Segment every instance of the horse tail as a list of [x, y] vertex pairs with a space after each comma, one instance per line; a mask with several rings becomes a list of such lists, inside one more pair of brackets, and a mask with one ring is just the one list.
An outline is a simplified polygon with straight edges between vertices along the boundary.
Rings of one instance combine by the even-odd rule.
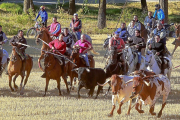
[[93, 48], [92, 50], [91, 50], [93, 54], [99, 55], [99, 53], [95, 51], [94, 50]]

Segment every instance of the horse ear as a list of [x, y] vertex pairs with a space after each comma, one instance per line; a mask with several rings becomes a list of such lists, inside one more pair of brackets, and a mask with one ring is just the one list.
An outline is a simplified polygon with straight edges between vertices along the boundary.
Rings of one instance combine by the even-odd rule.
[[90, 69], [88, 68], [85, 69], [87, 70], [85, 71], [90, 72]]

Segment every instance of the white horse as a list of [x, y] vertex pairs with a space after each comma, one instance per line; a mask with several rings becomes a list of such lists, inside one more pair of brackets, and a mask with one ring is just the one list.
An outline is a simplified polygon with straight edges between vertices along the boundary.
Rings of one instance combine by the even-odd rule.
[[[131, 47], [127, 46], [126, 46], [125, 50], [124, 48], [125, 58], [127, 62], [129, 67], [128, 71], [128, 75], [129, 74], [135, 71], [137, 62], [138, 62], [138, 56], [135, 57], [132, 51]], [[145, 70], [146, 69], [145, 62], [145, 57], [143, 56], [141, 56], [141, 61], [140, 70]]]
[[7, 68], [9, 56], [8, 52], [4, 49], [3, 50], [3, 57], [1, 62], [2, 66], [2, 71], [0, 72], [3, 72], [5, 70], [7, 74]]
[[[156, 74], [160, 74], [161, 72], [161, 68], [159, 68], [157, 61], [155, 59], [154, 55], [152, 51], [147, 51], [145, 59], [145, 63], [147, 67], [147, 70], [152, 71]], [[169, 68], [166, 68], [164, 71], [164, 75], [166, 75], [166, 73], [169, 80], [171, 76], [172, 65], [171, 58], [171, 56], [167, 56], [169, 57], [163, 57], [169, 61], [168, 64], [169, 64]]]

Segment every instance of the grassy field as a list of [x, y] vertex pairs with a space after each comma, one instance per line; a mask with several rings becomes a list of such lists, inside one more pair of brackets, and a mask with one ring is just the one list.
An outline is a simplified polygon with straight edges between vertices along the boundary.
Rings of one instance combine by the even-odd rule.
[[[30, 75], [29, 80], [25, 88], [25, 94], [22, 96], [19, 95], [20, 91], [15, 92], [11, 92], [8, 85], [8, 76], [4, 74], [2, 75], [0, 89], [0, 103], [1, 107], [0, 112], [0, 120], [26, 119], [35, 120], [39, 119], [72, 120], [87, 120], [94, 119], [92, 120], [123, 119], [125, 120], [130, 119], [140, 119], [144, 120], [148, 119], [157, 119], [156, 117], [149, 114], [149, 106], [142, 106], [146, 113], [140, 114], [133, 108], [130, 116], [126, 116], [127, 108], [127, 103], [122, 106], [122, 114], [118, 115], [116, 112], [118, 104], [112, 118], [108, 118], [107, 115], [111, 110], [112, 105], [111, 98], [111, 94], [106, 98], [103, 97], [103, 93], [99, 95], [98, 99], [91, 98], [87, 98], [85, 94], [89, 91], [85, 89], [81, 89], [81, 99], [77, 99], [77, 94], [76, 89], [70, 93], [70, 95], [67, 94], [64, 82], [61, 82], [61, 89], [63, 93], [63, 96], [58, 96], [58, 91], [56, 88], [56, 81], [51, 80], [49, 84], [48, 92], [46, 97], [42, 97], [44, 93], [45, 83], [45, 79], [41, 78], [42, 73], [38, 67], [37, 60], [40, 55], [40, 51], [29, 48], [25, 51], [32, 56], [34, 62], [32, 71]], [[105, 61], [103, 64], [102, 62], [105, 51], [102, 47], [103, 41], [107, 38], [107, 34], [111, 34], [114, 30], [109, 28], [115, 28], [119, 16], [123, 6], [123, 4], [111, 5], [107, 4], [107, 27], [102, 30], [97, 29], [97, 23], [98, 5], [93, 4], [88, 4], [88, 9], [84, 9], [81, 5], [77, 6], [77, 11], [79, 16], [82, 20], [83, 26], [82, 31], [89, 34], [93, 40], [93, 45], [96, 51], [100, 53], [100, 55], [94, 57], [96, 62], [96, 68], [103, 68], [105, 65]], [[22, 13], [22, 5], [18, 5], [11, 9], [7, 7], [12, 5], [0, 5], [0, 24], [3, 25], [3, 31], [8, 35], [15, 35], [18, 29], [22, 29], [25, 31], [29, 28], [35, 24], [30, 20], [35, 18], [31, 15], [26, 15]], [[180, 119], [180, 100], [179, 102], [180, 94], [180, 68], [176, 68], [178, 69], [173, 69], [171, 79], [171, 92], [168, 99], [167, 104], [163, 111], [162, 119], [172, 120]], [[53, 6], [46, 6], [49, 16], [48, 24], [50, 24], [53, 16], [55, 15], [58, 16], [58, 21], [61, 23], [62, 27], [68, 27], [72, 17], [73, 16], [66, 14], [67, 6], [66, 3], [61, 9], [57, 9]], [[143, 21], [145, 14], [144, 15], [140, 9], [140, 3], [139, 2], [135, 3], [128, 3], [122, 16], [121, 21], [126, 21], [127, 23], [132, 19], [132, 15], [137, 14], [140, 16], [140, 20]], [[179, 16], [179, 10], [180, 2], [169, 2], [169, 22], [178, 22]], [[180, 57], [179, 55], [180, 51], [180, 48], [178, 48], [174, 55], [172, 62], [174, 66], [178, 66]], [[27, 39], [28, 44], [34, 47], [41, 48], [41, 45], [36, 45], [34, 39]], [[174, 46], [171, 44], [174, 39], [169, 39], [167, 46], [170, 52], [172, 52]], [[155, 107], [155, 112], [158, 113], [161, 107], [161, 101], [163, 100], [159, 99]], [[155, 2], [148, 2], [148, 10], [154, 11]], [[6, 44], [4, 47], [11, 54], [11, 46]], [[20, 83], [20, 76], [16, 81], [17, 85], [21, 84]], [[104, 92], [105, 92], [108, 86], [106, 86]], [[9, 36], [10, 39], [13, 36]]]
[[[0, 114], [0, 119], [4, 120], [7, 119], [11, 120], [14, 119], [41, 119], [66, 120], [64, 119], [71, 120], [91, 120], [91, 119], [95, 120], [100, 119], [100, 120], [117, 119], [125, 119], [123, 120], [132, 119], [143, 119], [141, 120], [158, 119], [154, 116], [151, 116], [148, 111], [149, 111], [149, 106], [142, 106], [146, 113], [140, 114], [133, 108], [130, 116], [126, 116], [127, 108], [128, 104], [127, 103], [122, 106], [122, 112], [119, 116], [116, 111], [118, 106], [118, 104], [112, 118], [108, 118], [107, 115], [110, 111], [112, 106], [111, 98], [111, 94], [106, 98], [103, 97], [103, 93], [99, 95], [98, 99], [91, 98], [87, 98], [86, 93], [89, 91], [85, 89], [81, 89], [80, 93], [82, 97], [79, 99], [77, 99], [77, 94], [76, 89], [69, 94], [71, 95], [67, 95], [65, 85], [63, 81], [61, 83], [61, 89], [64, 96], [58, 96], [58, 91], [56, 88], [56, 81], [51, 80], [49, 84], [48, 92], [46, 97], [42, 97], [44, 93], [45, 83], [45, 79], [41, 78], [42, 72], [38, 69], [37, 64], [37, 59], [40, 55], [40, 51], [37, 51], [29, 48], [25, 51], [34, 57], [34, 62], [33, 69], [29, 78], [29, 80], [25, 88], [25, 94], [22, 96], [19, 95], [20, 91], [15, 92], [11, 92], [8, 85], [8, 77], [4, 73], [1, 79], [0, 96], [0, 107], [1, 105]], [[171, 91], [168, 99], [167, 104], [163, 111], [163, 115], [162, 115], [161, 119], [173, 120], [180, 119], [180, 100], [179, 102], [180, 94], [180, 77], [179, 72], [180, 72], [179, 68], [172, 70], [171, 85]], [[96, 51], [100, 52], [100, 55], [94, 57], [96, 62], [96, 68], [103, 68], [106, 63], [102, 63], [103, 56], [106, 51], [102, 48], [102, 44], [107, 35], [103, 34], [98, 35], [91, 35], [93, 41], [93, 45]], [[178, 48], [174, 55], [173, 61], [173, 65], [175, 66], [179, 65], [179, 59], [180, 59], [179, 55], [180, 49]], [[159, 99], [155, 107], [155, 111], [157, 114], [161, 107], [161, 101], [163, 100]], [[174, 46], [170, 43], [174, 40], [170, 39], [166, 45], [171, 53]], [[27, 39], [28, 44], [35, 47], [41, 47], [35, 44], [34, 39]], [[11, 54], [11, 46], [5, 44], [4, 48]], [[20, 83], [20, 76], [16, 82], [18, 86]], [[104, 93], [107, 89], [107, 85], [104, 89]]]

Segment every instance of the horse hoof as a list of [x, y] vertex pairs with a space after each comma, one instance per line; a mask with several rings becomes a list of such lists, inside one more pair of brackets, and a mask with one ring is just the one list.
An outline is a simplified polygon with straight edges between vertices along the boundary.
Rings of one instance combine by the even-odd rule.
[[144, 113], [144, 111], [143, 110], [139, 110], [139, 113]]
[[42, 96], [45, 97], [47, 95], [45, 94]]
[[117, 113], [120, 114], [121, 114], [121, 110], [117, 110]]
[[160, 112], [157, 117], [160, 118], [162, 114]]
[[112, 117], [114, 115], [112, 114], [108, 114], [108, 117]]
[[156, 115], [156, 113], [154, 112], [152, 112], [151, 115]]

